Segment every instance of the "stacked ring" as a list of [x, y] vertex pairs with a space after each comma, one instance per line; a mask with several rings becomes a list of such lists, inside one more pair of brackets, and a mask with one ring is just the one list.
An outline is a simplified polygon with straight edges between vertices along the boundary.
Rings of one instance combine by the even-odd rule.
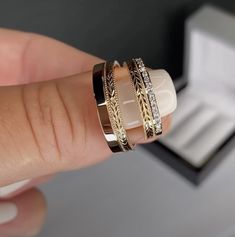
[[153, 120], [151, 115], [150, 106], [142, 78], [138, 70], [134, 61], [135, 60], [129, 60], [124, 63], [124, 65], [128, 67], [131, 79], [131, 83], [133, 87], [141, 116], [143, 121], [143, 127], [146, 140], [147, 139], [151, 138], [155, 135], [154, 134]]
[[160, 113], [158, 108], [158, 104], [157, 101], [153, 87], [148, 71], [147, 71], [142, 59], [140, 58], [136, 58], [138, 59], [132, 59], [134, 60], [139, 71], [142, 77], [144, 85], [145, 85], [146, 91], [151, 109], [155, 131], [155, 135], [158, 135], [162, 134], [162, 125]]
[[[121, 67], [117, 61], [112, 61], [95, 65], [93, 69], [93, 88], [97, 106], [99, 120], [108, 145], [112, 152], [119, 152], [132, 150], [134, 145], [129, 142], [128, 136], [125, 127], [119, 103], [119, 98], [114, 71], [115, 67]], [[154, 138], [162, 133], [162, 123], [153, 86], [148, 73], [141, 58], [127, 60], [123, 66], [128, 68], [130, 79], [139, 109], [143, 122], [143, 128], [146, 139]]]
[[141, 58], [137, 59], [133, 59], [129, 60], [124, 64], [128, 67], [131, 79], [131, 81], [139, 107], [142, 119], [143, 119], [143, 126], [146, 139], [152, 138], [162, 133], [162, 126], [161, 119], [157, 104], [156, 97], [154, 93], [153, 86], [148, 73]]
[[129, 143], [129, 141], [125, 128], [124, 128], [122, 115], [120, 109], [118, 98], [118, 94], [115, 80], [113, 71], [114, 67], [118, 67], [120, 66], [118, 62], [116, 61], [114, 62], [107, 62], [106, 64], [106, 68], [105, 87], [105, 91], [109, 115], [111, 119], [111, 123], [115, 134], [119, 143], [122, 148], [122, 152], [123, 151], [133, 150], [133, 146]]
[[93, 69], [93, 86], [94, 94], [97, 106], [98, 115], [103, 132], [108, 145], [112, 152], [117, 152], [122, 151], [122, 150], [113, 131], [110, 120], [107, 107], [107, 103], [105, 97], [104, 89], [105, 71], [106, 63], [99, 63], [101, 64], [96, 64]]
[[93, 69], [93, 88], [97, 106], [99, 120], [105, 137], [108, 145], [110, 147], [111, 151], [115, 153], [118, 152], [131, 150], [134, 148], [130, 144], [125, 130], [123, 125], [123, 121], [119, 106], [117, 90], [113, 72], [114, 67], [120, 65], [116, 62], [108, 62], [95, 65]]

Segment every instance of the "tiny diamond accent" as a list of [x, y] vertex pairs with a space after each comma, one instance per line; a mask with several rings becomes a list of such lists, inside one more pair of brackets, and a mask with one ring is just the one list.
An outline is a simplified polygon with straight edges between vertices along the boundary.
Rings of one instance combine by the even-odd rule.
[[143, 75], [147, 81], [147, 79], [148, 75], [146, 71], [143, 71]]

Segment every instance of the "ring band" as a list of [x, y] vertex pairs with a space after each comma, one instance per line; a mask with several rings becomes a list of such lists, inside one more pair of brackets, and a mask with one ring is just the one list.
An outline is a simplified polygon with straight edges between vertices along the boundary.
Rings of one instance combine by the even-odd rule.
[[113, 71], [115, 67], [120, 66], [118, 62], [117, 61], [111, 62], [106, 62], [106, 68], [105, 87], [105, 91], [109, 115], [111, 119], [110, 119], [113, 129], [118, 141], [121, 146], [123, 151], [128, 151], [133, 149], [133, 147], [129, 142], [129, 140], [125, 129], [123, 124], [123, 120], [119, 104], [118, 98], [118, 94], [115, 80]]
[[160, 113], [159, 111], [157, 102], [153, 87], [148, 71], [147, 71], [142, 59], [140, 58], [136, 58], [138, 59], [132, 59], [134, 60], [139, 71], [142, 77], [144, 85], [145, 85], [146, 91], [148, 97], [151, 110], [152, 114], [155, 132], [156, 135], [158, 135], [162, 134], [162, 125]]
[[132, 150], [133, 146], [129, 143], [126, 131], [123, 125], [123, 121], [119, 105], [116, 84], [113, 72], [114, 67], [120, 64], [116, 62], [108, 62], [99, 64], [94, 66], [93, 73], [93, 85], [96, 102], [97, 104], [98, 114], [103, 131], [105, 137], [108, 145], [110, 147], [111, 151], [115, 153], [118, 152]]
[[[110, 61], [98, 64], [93, 67], [93, 88], [97, 106], [98, 115], [103, 132], [108, 145], [113, 153], [118, 152], [133, 150], [134, 145], [129, 142], [122, 115], [119, 103], [119, 97], [116, 82], [114, 71], [116, 67], [120, 67], [120, 64], [116, 61]], [[145, 139], [155, 138], [158, 135], [162, 133], [162, 124], [156, 98], [150, 77], [141, 58], [127, 60], [122, 66], [127, 67], [130, 77], [130, 79], [139, 109], [143, 122], [143, 127]]]
[[114, 133], [112, 128], [111, 123], [108, 112], [107, 105], [104, 92], [106, 90], [104, 89], [105, 71], [106, 63], [99, 63], [101, 64], [96, 64], [93, 69], [93, 89], [96, 102], [97, 106], [98, 115], [101, 126], [106, 140], [108, 145], [112, 152], [118, 152], [122, 151], [122, 149], [117, 140], [117, 138]]
[[162, 133], [162, 126], [161, 119], [157, 104], [156, 97], [154, 93], [153, 86], [148, 73], [141, 58], [136, 59], [127, 60], [126, 64], [129, 70], [131, 78], [132, 85], [135, 92], [136, 97], [139, 107], [142, 119], [143, 119], [143, 124], [144, 132], [146, 139], [152, 138]]
[[133, 87], [135, 94], [136, 99], [139, 107], [140, 112], [143, 122], [143, 127], [146, 140], [147, 139], [151, 138], [154, 136], [154, 132], [153, 121], [150, 110], [150, 106], [147, 95], [145, 91], [145, 89], [143, 81], [136, 66], [134, 61], [131, 59], [132, 60], [128, 60], [123, 64], [128, 67], [131, 79], [131, 83]]

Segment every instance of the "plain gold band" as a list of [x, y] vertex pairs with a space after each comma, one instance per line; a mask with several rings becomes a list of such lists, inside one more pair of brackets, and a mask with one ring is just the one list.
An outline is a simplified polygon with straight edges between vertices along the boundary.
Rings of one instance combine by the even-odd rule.
[[125, 129], [123, 123], [122, 115], [120, 109], [116, 84], [113, 71], [115, 66], [119, 66], [118, 62], [108, 62], [95, 65], [93, 69], [93, 88], [97, 106], [98, 115], [106, 141], [112, 152], [116, 153], [117, 152], [128, 151], [133, 149], [133, 145], [129, 141], [126, 130]]
[[121, 146], [120, 145], [111, 125], [111, 123], [107, 107], [107, 102], [105, 96], [105, 87], [104, 87], [106, 67], [106, 63], [102, 63], [95, 65], [93, 69], [93, 85], [94, 95], [96, 100], [98, 115], [103, 132], [104, 135], [107, 143], [112, 152], [117, 153], [115, 152], [120, 152], [123, 150]]

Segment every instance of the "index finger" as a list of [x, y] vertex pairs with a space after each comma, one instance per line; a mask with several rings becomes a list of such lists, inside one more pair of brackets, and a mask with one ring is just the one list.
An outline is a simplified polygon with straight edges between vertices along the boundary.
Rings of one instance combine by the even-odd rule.
[[[42, 81], [60, 77], [66, 77], [66, 76], [91, 70], [93, 65], [102, 61], [104, 61], [97, 57], [84, 52], [66, 44], [51, 38], [37, 34], [5, 29], [0, 29], [0, 85], [10, 85]], [[12, 70], [13, 66], [15, 70]]]

